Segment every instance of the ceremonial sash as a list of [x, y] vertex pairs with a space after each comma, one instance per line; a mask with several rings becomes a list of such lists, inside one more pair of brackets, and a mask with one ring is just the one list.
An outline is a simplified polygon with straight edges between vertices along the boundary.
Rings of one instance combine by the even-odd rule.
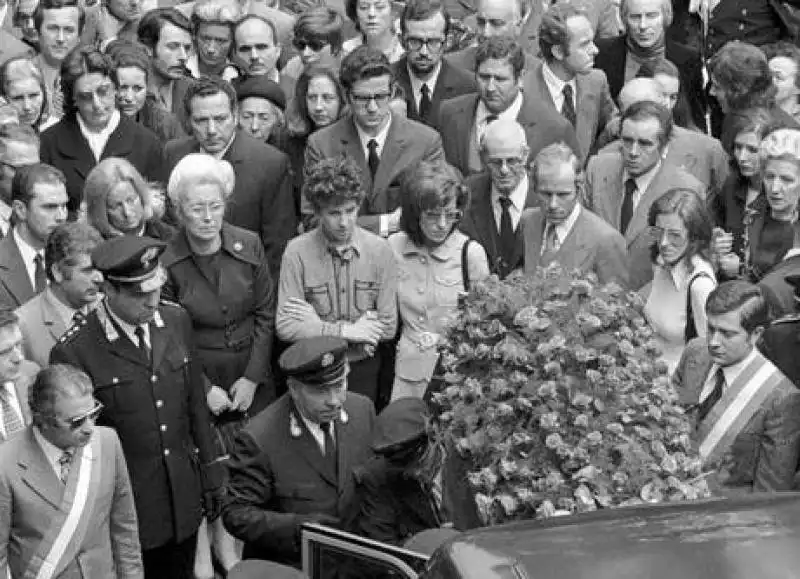
[[709, 462], [717, 459], [730, 448], [734, 440], [772, 392], [786, 377], [770, 362], [757, 351], [752, 360], [725, 391], [720, 399], [711, 409], [698, 428], [700, 444], [699, 453], [704, 462]]
[[82, 545], [90, 524], [93, 510], [91, 500], [96, 497], [101, 476], [100, 445], [99, 437], [95, 435], [75, 456], [67, 479], [64, 493], [58, 512], [51, 517], [51, 524], [30, 560], [25, 566], [24, 579], [51, 579], [61, 573], [74, 558]]

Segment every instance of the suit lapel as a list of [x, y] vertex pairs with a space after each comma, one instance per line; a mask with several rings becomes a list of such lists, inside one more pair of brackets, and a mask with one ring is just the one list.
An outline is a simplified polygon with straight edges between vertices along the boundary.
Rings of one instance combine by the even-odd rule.
[[407, 60], [404, 56], [397, 64], [395, 68], [396, 76], [396, 83], [403, 89], [406, 99], [408, 117], [419, 121], [419, 114], [416, 107], [416, 103], [407, 67]]
[[532, 251], [527, 254], [528, 258], [532, 259], [533, 263], [526, 263], [526, 271], [534, 271], [540, 264], [542, 246], [543, 232], [545, 224], [545, 214], [540, 211], [532, 215], [534, 217], [527, 222], [532, 230], [525, 235], [531, 240], [531, 245]]
[[471, 98], [465, 99], [458, 113], [454, 115], [453, 119], [460, 121], [465, 124], [455, 128], [454, 134], [460, 136], [461, 143], [457, 144], [458, 157], [452, 165], [459, 167], [468, 167], [469, 165], [471, 140], [473, 137], [472, 129], [475, 121], [475, 117], [478, 100], [478, 95], [475, 95]]
[[[139, 349], [127, 336], [117, 324], [112, 319], [108, 313], [106, 304], [100, 304], [89, 317], [89, 324], [95, 323], [99, 325], [99, 333], [105, 336], [105, 340], [98, 343], [106, 348], [109, 354], [126, 360], [137, 365], [149, 367], [150, 364]], [[153, 333], [151, 330], [151, 345]]]
[[498, 235], [493, 210], [491, 203], [491, 182], [489, 176], [484, 174], [477, 183], [473, 192], [475, 208], [473, 214], [473, 222], [478, 238], [477, 240], [485, 247], [490, 264], [491, 270], [496, 272], [499, 257]]
[[392, 174], [399, 159], [406, 148], [407, 142], [403, 124], [405, 120], [394, 114], [387, 134], [383, 149], [380, 156], [380, 160], [371, 191], [371, 199], [374, 199], [378, 192], [384, 191], [389, 187]]
[[22, 472], [21, 477], [24, 483], [34, 492], [58, 510], [63, 497], [64, 486], [58, 478], [40, 446], [33, 436], [33, 431], [30, 427], [24, 435], [26, 439], [24, 448], [18, 461], [19, 466]]
[[6, 269], [2, 276], [2, 282], [8, 290], [17, 300], [20, 305], [26, 302], [35, 292], [27, 273], [27, 269], [24, 263], [11, 229], [4, 242], [5, 246], [0, 253], [0, 270]]
[[575, 130], [576, 136], [580, 145], [586, 148], [582, 153], [587, 156], [589, 153], [588, 149], [591, 145], [591, 140], [592, 117], [595, 113], [596, 109], [595, 102], [595, 92], [593, 91], [592, 82], [589, 74], [580, 74], [576, 76], [576, 92], [575, 99], [577, 116]]
[[40, 309], [42, 322], [53, 339], [58, 341], [67, 328], [58, 312], [57, 307], [53, 302], [55, 298], [49, 289], [42, 293], [42, 306]]
[[85, 179], [92, 168], [97, 164], [93, 153], [81, 131], [76, 119], [69, 119], [64, 122], [62, 127], [58, 134], [57, 142], [57, 146], [62, 157], [77, 161], [74, 165], [75, 172], [82, 178]]
[[344, 492], [348, 479], [347, 474], [351, 471], [353, 466], [350, 451], [354, 448], [358, 448], [360, 443], [354, 439], [353, 427], [348, 419], [348, 422], [336, 421], [335, 426], [337, 451], [338, 481], [338, 489], [340, 494]]
[[647, 228], [647, 218], [650, 206], [665, 189], [662, 185], [662, 181], [665, 177], [666, 173], [666, 164], [663, 160], [656, 174], [651, 181], [646, 191], [642, 192], [641, 196], [625, 233], [626, 240], [629, 244], [639, 236]]
[[134, 136], [133, 127], [127, 126], [130, 122], [122, 115], [118, 127], [111, 133], [102, 154], [102, 159], [113, 157], [117, 157], [128, 158], [133, 151], [134, 143]]
[[343, 130], [340, 140], [346, 155], [356, 160], [361, 168], [367, 192], [371, 192], [374, 188], [372, 178], [369, 170], [369, 166], [356, 128], [351, 115], [343, 124]]
[[160, 365], [171, 342], [173, 333], [166, 329], [160, 315], [157, 311], [153, 321], [149, 324], [152, 355], [152, 368], [158, 368]]

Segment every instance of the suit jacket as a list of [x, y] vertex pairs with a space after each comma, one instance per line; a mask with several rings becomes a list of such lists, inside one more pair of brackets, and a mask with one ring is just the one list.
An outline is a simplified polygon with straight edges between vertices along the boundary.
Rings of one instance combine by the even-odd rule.
[[[71, 214], [76, 214], [83, 199], [83, 191], [84, 183], [89, 173], [98, 163], [93, 154], [74, 117], [67, 116], [41, 134], [40, 158], [42, 162], [52, 165], [63, 171], [67, 179], [68, 207]], [[168, 174], [164, 172], [162, 146], [155, 134], [143, 126], [121, 115], [118, 127], [113, 131], [102, 154], [101, 160], [113, 157], [121, 157], [129, 161], [146, 180], [166, 182]]]
[[337, 473], [332, 472], [315, 440], [298, 414], [288, 392], [252, 420], [237, 437], [229, 465], [229, 478], [226, 504], [223, 511], [225, 526], [233, 535], [245, 542], [244, 557], [266, 559], [298, 566], [300, 559], [299, 527], [307, 515], [320, 514], [341, 518], [348, 513], [354, 498], [354, 468], [364, 463], [371, 456], [370, 441], [375, 414], [371, 400], [351, 392], [347, 396], [343, 409], [348, 419], [335, 422], [335, 436], [337, 455]]
[[[650, 246], [652, 242], [647, 223], [649, 209], [653, 202], [670, 189], [678, 187], [693, 190], [705, 200], [706, 189], [700, 182], [681, 168], [680, 169], [663, 161], [647, 190], [642, 193], [626, 231], [622, 232], [626, 240], [628, 252], [628, 270], [631, 289], [638, 290], [651, 280], [653, 276]], [[586, 206], [615, 228], [620, 229], [621, 212], [624, 194], [623, 171], [623, 159], [621, 153], [612, 153], [605, 155], [590, 158], [586, 174]]]
[[[619, 112], [611, 96], [605, 76], [601, 71], [592, 69], [589, 73], [576, 76], [577, 93], [574, 97], [576, 106], [576, 120], [575, 131], [580, 150], [581, 159], [585, 162], [589, 155], [596, 151], [596, 140], [607, 126], [619, 116]], [[556, 108], [543, 74], [543, 62], [540, 62], [525, 78], [525, 94], [540, 99], [542, 103], [546, 103], [554, 114], [562, 114]]]
[[[469, 174], [470, 142], [473, 137], [473, 128], [479, 98], [478, 94], [469, 94], [449, 100], [443, 104], [440, 110], [439, 130], [444, 144], [444, 153], [448, 162], [458, 168], [465, 175]], [[517, 119], [525, 131], [528, 146], [530, 150], [529, 158], [534, 158], [543, 147], [556, 142], [563, 141], [570, 145], [577, 152], [579, 148], [573, 127], [559, 114], [554, 112], [538, 99], [525, 97]]]
[[[674, 42], [668, 37], [666, 41], [665, 57], [677, 66], [680, 74], [681, 98], [687, 102], [694, 124], [698, 127], [705, 128], [705, 112], [707, 107], [702, 72], [702, 63], [698, 53], [680, 44]], [[599, 52], [595, 59], [595, 68], [605, 72], [612, 96], [615, 100], [625, 82], [625, 72], [627, 53], [624, 35], [619, 37], [596, 41]]]
[[[791, 490], [800, 452], [800, 391], [786, 378], [767, 398], [734, 440], [730, 450], [732, 458], [725, 468], [729, 478], [723, 483], [729, 487], [738, 487], [754, 491], [768, 491]], [[672, 379], [683, 406], [698, 405], [703, 387], [713, 363], [709, 354], [706, 339], [696, 338], [687, 344]]]
[[[98, 492], [88, 500], [85, 508], [92, 510], [86, 534], [76, 556], [57, 577], [61, 579], [144, 579], [144, 574], [137, 530], [135, 506], [124, 455], [116, 434], [108, 428], [95, 427], [93, 437], [99, 439], [101, 468]], [[26, 571], [25, 565], [38, 549], [42, 535], [48, 531], [52, 517], [58, 513], [65, 487], [56, 474], [33, 434], [33, 428], [29, 427], [25, 432], [0, 446], [0, 573], [10, 572], [10, 577], [22, 577]]]
[[[268, 262], [273, 271], [277, 272], [285, 244], [298, 231], [292, 194], [292, 181], [289, 158], [275, 148], [252, 137], [238, 129], [233, 141], [223, 158], [232, 164], [236, 178], [234, 191], [227, 204], [225, 219], [231, 224], [257, 233], [261, 238]], [[169, 142], [165, 148], [166, 164], [170, 172], [181, 159], [190, 153], [201, 152], [200, 144], [193, 136]]]
[[[20, 376], [14, 383], [17, 397], [22, 413], [22, 418], [25, 425], [31, 424], [31, 415], [28, 400], [28, 393], [30, 385], [33, 383], [41, 367], [35, 363], [28, 360], [23, 360], [20, 370]], [[0, 432], [0, 444], [6, 440]]]
[[758, 344], [759, 351], [789, 378], [796, 387], [800, 388], [800, 357], [797, 353], [800, 348], [800, 315], [792, 314], [774, 320], [764, 332]]
[[66, 324], [58, 309], [57, 298], [49, 288], [34, 297], [16, 310], [23, 339], [23, 350], [26, 359], [34, 362], [41, 367], [47, 367], [49, 359], [50, 351], [72, 323]]
[[155, 320], [150, 323], [151, 361], [138, 348], [110, 318], [105, 304], [101, 304], [80, 323], [72, 326], [51, 351], [50, 363], [65, 363], [81, 369], [93, 380], [95, 397], [105, 406], [97, 422], [115, 429], [124, 449], [136, 501], [140, 538], [143, 551], [159, 547], [171, 541], [183, 541], [196, 532], [203, 516], [202, 493], [222, 483], [210, 425], [211, 418], [205, 400], [205, 380], [193, 346], [191, 321], [185, 311], [177, 306], [163, 303], [158, 310], [161, 325]]
[[567, 270], [578, 269], [584, 272], [592, 272], [596, 274], [600, 283], [604, 284], [614, 281], [624, 287], [628, 285], [627, 258], [627, 250], [625, 240], [619, 232], [586, 208], [582, 208], [573, 227], [557, 251], [549, 256], [542, 256], [542, 245], [546, 221], [544, 212], [539, 207], [525, 210], [521, 223], [524, 236], [525, 264], [525, 272], [533, 274], [539, 266], [545, 267], [554, 260]]
[[[305, 156], [306, 170], [321, 159], [345, 155], [357, 161], [361, 169], [362, 183], [367, 194], [362, 206], [358, 221], [359, 225], [375, 233], [380, 233], [380, 215], [392, 212], [400, 206], [400, 182], [405, 171], [416, 166], [422, 161], [433, 162], [443, 159], [442, 140], [434, 129], [399, 115], [393, 115], [380, 158], [380, 163], [373, 181], [355, 122], [351, 115], [346, 115], [333, 124], [311, 134], [308, 140]], [[309, 214], [310, 208], [305, 206], [304, 213]]]
[[[470, 74], [475, 74], [476, 66], [477, 43], [460, 50], [446, 54], [444, 59], [457, 68]], [[534, 55], [539, 53], [538, 46], [535, 51], [531, 51], [525, 46], [525, 65], [523, 74], [525, 74], [540, 62], [539, 58]]]
[[770, 306], [771, 315], [776, 318], [794, 314], [797, 310], [797, 305], [794, 288], [785, 281], [786, 276], [800, 274], [800, 254], [795, 254], [781, 261], [763, 277], [759, 283], [765, 298]]
[[0, 241], [0, 307], [12, 309], [20, 306], [35, 296], [35, 291], [22, 258], [20, 251], [11, 230], [9, 230], [9, 234]]
[[403, 89], [407, 106], [408, 118], [421, 122], [433, 127], [437, 126], [438, 113], [443, 101], [463, 95], [476, 92], [477, 86], [473, 74], [450, 64], [446, 59], [442, 59], [439, 75], [431, 97], [431, 107], [426, 118], [421, 118], [417, 107], [413, 89], [411, 83], [407, 62], [407, 57], [403, 56], [393, 67], [395, 72], [395, 82]]
[[[524, 263], [524, 248], [521, 219], [515, 232], [516, 236], [515, 254], [509, 264], [503, 260], [500, 250], [500, 239], [492, 205], [492, 189], [491, 176], [486, 172], [473, 175], [467, 179], [467, 183], [472, 195], [471, 203], [459, 226], [462, 232], [482, 245], [485, 250], [491, 272], [503, 279], [514, 270], [522, 267]], [[534, 207], [539, 203], [531, 181], [529, 179], [529, 190], [525, 205], [526, 208]]]
[[[9, 60], [16, 57], [23, 56], [31, 57], [35, 56], [35, 50], [23, 41], [17, 38], [9, 31], [4, 29], [0, 29], [0, 66]], [[13, 6], [9, 6], [9, 13], [13, 11]]]

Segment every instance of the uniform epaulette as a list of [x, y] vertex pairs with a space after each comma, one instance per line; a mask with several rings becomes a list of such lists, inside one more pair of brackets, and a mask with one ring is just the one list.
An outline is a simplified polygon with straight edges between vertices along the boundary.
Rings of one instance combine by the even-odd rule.
[[773, 321], [773, 324], [777, 324], [791, 322], [800, 322], [800, 314], [791, 314], [784, 316]]
[[58, 343], [62, 344], [72, 340], [76, 336], [79, 334], [80, 329], [84, 327], [87, 323], [87, 317], [83, 316], [80, 320], [75, 322], [69, 327], [65, 331], [58, 340]]

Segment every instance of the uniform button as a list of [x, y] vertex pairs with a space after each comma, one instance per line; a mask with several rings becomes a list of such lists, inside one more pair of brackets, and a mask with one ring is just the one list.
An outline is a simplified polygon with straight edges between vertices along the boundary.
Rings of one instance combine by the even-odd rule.
[[741, 31], [745, 30], [745, 25], [744, 23], [740, 23], [738, 28], [739, 28], [740, 32]]
[[150, 379], [151, 383], [155, 383], [159, 380], [158, 379], [156, 375], [152, 375]]
[[116, 384], [120, 381], [119, 380], [117, 377], [113, 377], [112, 379], [112, 383], [115, 384]]
[[425, 291], [423, 287], [418, 287], [417, 291], [418, 291], [419, 294], [423, 294]]
[[161, 400], [157, 400], [156, 403], [156, 407], [159, 408], [163, 407], [164, 402]]
[[747, 16], [747, 9], [745, 8], [743, 9], [742, 10], [742, 14], [743, 16]]
[[166, 424], [162, 424], [161, 426], [160, 424], [160, 429], [163, 433], [164, 432], [167, 430], [167, 426]]
[[164, 456], [168, 456], [170, 455], [170, 451], [169, 449], [165, 449], [164, 452]]

